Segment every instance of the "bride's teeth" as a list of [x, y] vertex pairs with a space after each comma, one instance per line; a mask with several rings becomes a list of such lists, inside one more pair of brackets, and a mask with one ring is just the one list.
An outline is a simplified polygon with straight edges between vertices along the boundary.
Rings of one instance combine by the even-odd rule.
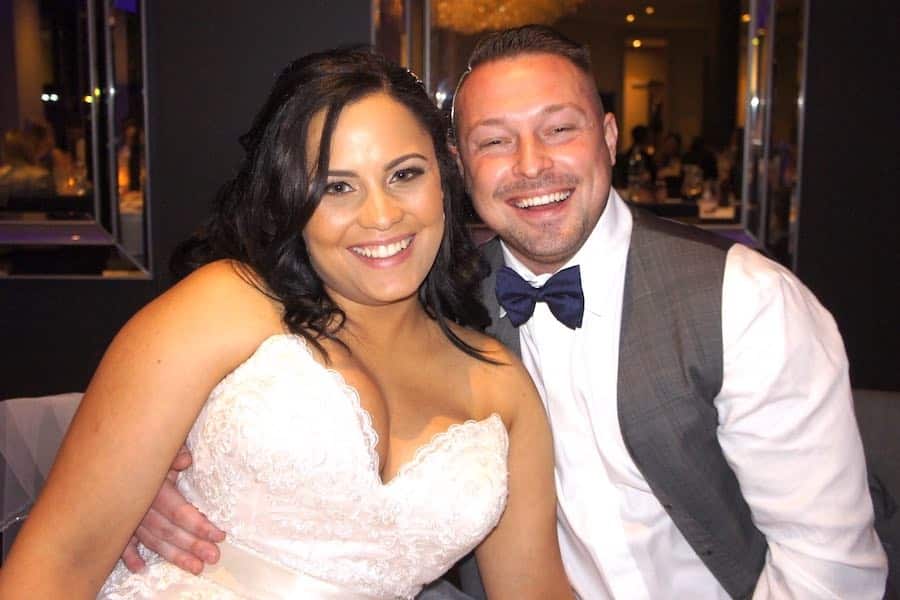
[[515, 204], [519, 208], [527, 208], [555, 203], [563, 201], [571, 195], [572, 191], [567, 191], [563, 192], [557, 192], [520, 200]]
[[390, 244], [373, 246], [357, 246], [351, 247], [352, 251], [362, 256], [370, 258], [387, 258], [397, 254], [407, 248], [412, 241], [412, 237], [410, 237]]

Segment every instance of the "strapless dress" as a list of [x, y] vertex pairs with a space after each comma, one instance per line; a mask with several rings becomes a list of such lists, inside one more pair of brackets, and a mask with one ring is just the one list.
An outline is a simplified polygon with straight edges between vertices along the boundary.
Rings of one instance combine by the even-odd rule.
[[390, 482], [382, 482], [379, 472], [378, 437], [356, 391], [337, 372], [317, 363], [302, 337], [287, 334], [268, 337], [250, 358], [215, 386], [187, 438], [194, 465], [179, 476], [178, 489], [214, 523], [227, 532], [220, 563], [196, 577], [147, 552], [148, 567], [140, 574], [131, 574], [120, 561], [97, 596], [107, 600], [158, 599], [208, 600], [314, 598], [370, 599], [411, 598], [471, 550], [495, 527], [506, 505], [508, 434], [499, 415], [452, 426], [428, 441]]

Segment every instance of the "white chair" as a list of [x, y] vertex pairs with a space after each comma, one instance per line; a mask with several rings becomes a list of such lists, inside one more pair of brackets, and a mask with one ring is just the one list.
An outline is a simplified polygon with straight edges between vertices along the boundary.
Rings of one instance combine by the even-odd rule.
[[45, 481], [64, 434], [82, 397], [82, 393], [69, 393], [49, 396], [11, 399], [0, 402], [0, 485], [0, 559], [4, 558], [18, 529], [28, 513]]
[[[0, 561], [5, 556], [19, 527], [26, 517], [46, 479], [64, 434], [81, 399], [83, 393], [70, 393], [49, 396], [12, 399], [0, 402], [0, 513]], [[878, 476], [889, 496], [900, 501], [900, 413], [900, 392], [891, 392], [856, 389], [854, 393], [857, 418], [865, 448], [870, 472]], [[891, 581], [897, 586], [895, 580], [900, 574], [900, 513], [877, 524], [878, 528], [891, 562]]]

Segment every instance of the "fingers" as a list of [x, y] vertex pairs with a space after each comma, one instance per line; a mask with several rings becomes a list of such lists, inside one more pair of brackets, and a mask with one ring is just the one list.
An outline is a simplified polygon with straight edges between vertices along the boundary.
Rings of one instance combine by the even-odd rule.
[[169, 475], [170, 479], [174, 481], [172, 474], [174, 473], [176, 477], [178, 472], [182, 471], [190, 466], [192, 462], [192, 457], [186, 446], [182, 445], [175, 457], [170, 468]]
[[176, 527], [202, 542], [223, 542], [226, 536], [225, 532], [214, 526], [207, 518], [207, 517], [191, 504], [185, 502], [171, 510], [167, 517]]
[[166, 476], [168, 480], [174, 484], [176, 481], [179, 473], [189, 467], [192, 463], [192, 457], [186, 446], [182, 445], [175, 457]]
[[122, 555], [122, 559], [127, 569], [133, 573], [137, 573], [143, 570], [146, 565], [138, 552], [137, 547], [138, 541], [136, 537], [132, 536], [125, 549]]
[[[152, 529], [142, 524], [137, 530], [136, 535], [140, 542], [158, 554], [164, 559], [180, 568], [196, 575], [201, 573], [205, 563], [196, 556], [178, 547], [168, 540], [157, 536]], [[162, 530], [171, 536], [175, 529]], [[214, 545], [207, 543], [216, 551]]]
[[[184, 529], [171, 521], [152, 507], [148, 512], [137, 531], [136, 535], [139, 541], [171, 563], [196, 575], [201, 572], [205, 563], [213, 564], [219, 560], [219, 551], [215, 544], [190, 534]], [[195, 513], [197, 510], [190, 507]]]
[[[225, 533], [216, 527], [198, 510], [185, 500], [173, 483], [165, 481], [150, 509], [164, 517], [164, 521], [158, 521], [168, 527], [175, 526], [191, 537], [212, 542], [219, 542], [225, 540]], [[162, 537], [162, 532], [154, 532], [157, 537]], [[187, 549], [186, 545], [181, 547]], [[152, 526], [147, 524], [145, 519], [145, 525]]]
[[171, 563], [194, 574], [200, 573], [205, 563], [216, 563], [220, 557], [215, 543], [225, 540], [225, 533], [212, 525], [202, 513], [186, 501], [172, 481], [166, 480], [135, 534], [138, 541]]

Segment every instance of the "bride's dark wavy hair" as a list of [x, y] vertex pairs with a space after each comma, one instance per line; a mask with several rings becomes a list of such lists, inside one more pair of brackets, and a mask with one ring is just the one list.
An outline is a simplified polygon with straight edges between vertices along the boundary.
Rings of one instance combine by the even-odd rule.
[[[354, 47], [311, 54], [292, 62], [282, 71], [262, 109], [257, 113], [251, 129], [239, 139], [246, 153], [236, 176], [225, 184], [216, 195], [212, 214], [198, 232], [177, 248], [170, 264], [177, 279], [214, 260], [231, 259], [239, 263], [243, 277], [284, 306], [284, 322], [291, 332], [301, 335], [321, 350], [320, 339], [335, 339], [347, 317], [328, 295], [311, 262], [301, 233], [317, 207], [325, 188], [330, 156], [330, 141], [342, 108], [374, 93], [385, 93], [410, 110], [431, 137], [440, 171], [446, 225], [436, 260], [418, 291], [418, 299], [451, 342], [469, 355], [493, 362], [457, 336], [448, 326], [448, 321], [483, 330], [491, 320], [478, 298], [479, 286], [488, 270], [462, 224], [462, 184], [454, 158], [447, 147], [448, 119], [430, 100], [421, 83], [411, 72], [366, 49]], [[306, 143], [311, 118], [324, 109], [326, 115], [314, 173], [308, 173]]]

